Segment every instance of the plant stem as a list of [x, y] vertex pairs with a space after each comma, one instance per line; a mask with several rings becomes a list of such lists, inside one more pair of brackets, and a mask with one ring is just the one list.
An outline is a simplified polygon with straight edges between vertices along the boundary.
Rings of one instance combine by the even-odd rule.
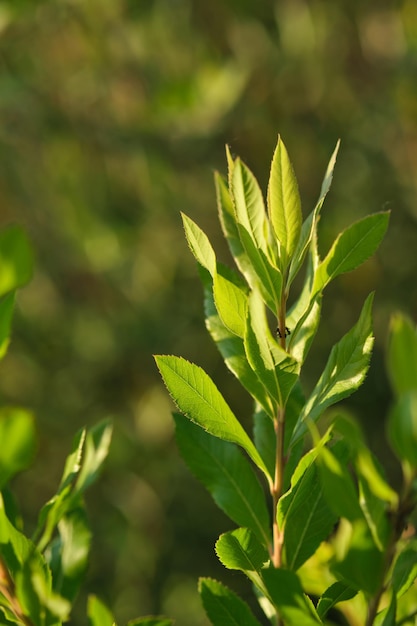
[[282, 494], [283, 484], [284, 458], [283, 442], [284, 438], [285, 412], [285, 408], [279, 407], [277, 416], [274, 422], [276, 441], [276, 447], [275, 470], [274, 482], [272, 491], [273, 505], [273, 555], [272, 559], [275, 567], [280, 567], [281, 563], [281, 558], [283, 535], [278, 525], [277, 516], [277, 508], [279, 500]]

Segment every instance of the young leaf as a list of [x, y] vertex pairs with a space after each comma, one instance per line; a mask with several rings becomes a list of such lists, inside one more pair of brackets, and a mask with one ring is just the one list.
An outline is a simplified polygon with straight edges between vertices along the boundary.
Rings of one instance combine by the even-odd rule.
[[321, 619], [325, 618], [330, 609], [339, 603], [351, 599], [356, 595], [357, 591], [342, 582], [335, 582], [321, 596], [317, 605], [317, 613]]
[[199, 367], [181, 358], [173, 356], [155, 356], [156, 362], [166, 386], [178, 408], [190, 419], [211, 434], [224, 440], [240, 445], [248, 454], [259, 468], [268, 476], [268, 472], [264, 463], [254, 445], [233, 413], [221, 394], [208, 375]]
[[262, 571], [262, 577], [272, 603], [276, 606], [281, 617], [286, 626], [315, 626], [322, 623], [311, 601], [305, 596], [299, 580], [296, 574], [288, 570], [271, 568]]
[[213, 277], [216, 270], [216, 256], [208, 238], [202, 230], [198, 227], [196, 223], [183, 213], [181, 213], [185, 232], [189, 247], [194, 256], [199, 263], [210, 272]]
[[88, 599], [88, 605], [87, 610], [89, 621], [89, 626], [117, 626], [111, 613], [103, 603], [95, 596], [91, 595]]
[[176, 429], [176, 440], [182, 456], [193, 473], [206, 487], [213, 497], [216, 503], [229, 517], [238, 524], [250, 528], [262, 543], [267, 546], [270, 544], [269, 513], [266, 505], [264, 492], [250, 464], [236, 446], [230, 443], [217, 439], [180, 414], [174, 414]]
[[310, 214], [302, 225], [301, 234], [291, 263], [288, 281], [288, 285], [290, 285], [300, 269], [302, 265], [312, 240], [315, 235], [320, 212], [326, 196], [331, 186], [336, 159], [340, 144], [339, 140], [330, 159], [322, 185], [320, 195], [315, 208]]
[[201, 272], [204, 286], [204, 300], [206, 320], [206, 325], [212, 338], [215, 342], [224, 360], [226, 365], [250, 394], [263, 408], [272, 419], [274, 416], [274, 409], [264, 387], [257, 376], [248, 363], [242, 338], [230, 332], [225, 326], [218, 315], [214, 302], [212, 288], [212, 281], [207, 273]]
[[313, 288], [313, 294], [320, 292], [337, 276], [343, 273], [348, 272], [356, 268], [371, 256], [375, 252], [382, 240], [387, 228], [389, 219], [389, 212], [383, 212], [371, 215], [364, 218], [350, 226], [337, 237], [325, 259], [321, 262], [317, 269], [315, 276]]
[[249, 168], [239, 159], [235, 159], [232, 177], [232, 195], [234, 202], [235, 212], [237, 224], [243, 227], [253, 240], [257, 248], [266, 252], [267, 232], [267, 228], [266, 213], [262, 193], [256, 180]]
[[394, 392], [398, 395], [417, 389], [417, 332], [415, 326], [409, 318], [398, 313], [391, 318], [388, 349], [387, 367], [391, 382]]
[[307, 420], [316, 421], [327, 407], [350, 395], [353, 391], [357, 389], [363, 381], [367, 373], [373, 342], [371, 313], [373, 298], [373, 294], [370, 294], [364, 304], [359, 320], [355, 325], [332, 349], [326, 366], [302, 412], [292, 438], [292, 445], [307, 431]]
[[[264, 245], [260, 246], [255, 238], [249, 220], [242, 217], [243, 223], [241, 223], [236, 215], [231, 196], [222, 178], [218, 174], [215, 179], [220, 222], [229, 247], [237, 265], [251, 287], [259, 289], [267, 306], [275, 313], [281, 297], [282, 276], [278, 269], [270, 262]], [[265, 212], [262, 199], [262, 210], [265, 218]], [[265, 220], [265, 233], [268, 225]]]
[[238, 276], [233, 272], [219, 263], [213, 279], [213, 290], [215, 303], [219, 316], [224, 324], [231, 332], [239, 337], [243, 338], [245, 329], [246, 314], [247, 306], [247, 293]]
[[272, 337], [266, 319], [264, 306], [258, 292], [254, 291], [249, 295], [248, 312], [244, 341], [246, 353], [251, 366], [277, 405], [284, 406], [291, 390], [297, 380], [299, 371], [299, 364], [288, 353], [284, 351]]
[[269, 554], [264, 545], [260, 543], [253, 532], [246, 528], [238, 528], [236, 530], [222, 534], [216, 543], [216, 552], [221, 562], [226, 568], [240, 570], [244, 572], [259, 572], [269, 560]]
[[271, 225], [278, 240], [280, 259], [280, 268], [284, 274], [289, 263], [296, 249], [300, 236], [302, 224], [301, 203], [296, 179], [286, 148], [279, 136], [272, 162], [268, 190], [268, 209]]
[[225, 586], [217, 581], [207, 578], [202, 578], [199, 582], [199, 591], [205, 611], [213, 626], [261, 626], [258, 621], [253, 615], [246, 603], [242, 600], [233, 592]]

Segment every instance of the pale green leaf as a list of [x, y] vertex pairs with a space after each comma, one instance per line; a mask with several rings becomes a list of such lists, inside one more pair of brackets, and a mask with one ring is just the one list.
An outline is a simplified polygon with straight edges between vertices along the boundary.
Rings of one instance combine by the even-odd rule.
[[209, 271], [212, 276], [214, 276], [216, 269], [216, 258], [215, 253], [206, 234], [197, 226], [197, 224], [186, 215], [182, 213], [182, 219], [187, 240], [191, 251], [198, 262]]
[[382, 240], [387, 228], [389, 219], [389, 212], [381, 212], [366, 217], [353, 224], [345, 230], [338, 236], [324, 260], [319, 264], [315, 276], [313, 290], [313, 294], [321, 291], [337, 276], [343, 273], [348, 272], [356, 268], [371, 256], [375, 252]]
[[261, 626], [250, 610], [246, 603], [238, 597], [235, 593], [219, 582], [208, 578], [203, 578], [199, 580], [199, 591], [205, 611], [213, 626]]
[[300, 236], [302, 225], [301, 204], [297, 182], [287, 151], [279, 136], [272, 162], [268, 190], [268, 211], [271, 224], [279, 243], [280, 265], [281, 271], [285, 271], [297, 247]]
[[155, 356], [155, 359], [168, 391], [181, 412], [194, 422], [202, 427], [211, 434], [224, 440], [240, 445], [248, 454], [259, 468], [268, 476], [268, 472], [264, 463], [254, 445], [209, 376], [198, 366], [178, 357], [172, 356]]
[[236, 159], [234, 163], [232, 178], [232, 195], [234, 202], [235, 211], [237, 224], [243, 227], [250, 235], [257, 248], [266, 251], [267, 245], [267, 226], [266, 213], [262, 193], [254, 176], [247, 166], [240, 159]]
[[234, 334], [243, 338], [245, 329], [247, 302], [247, 295], [246, 290], [238, 279], [237, 275], [218, 263], [214, 278], [213, 285], [214, 301], [219, 315], [224, 325]]
[[270, 545], [269, 514], [265, 499], [265, 495], [256, 475], [248, 461], [235, 445], [218, 439], [214, 437], [182, 415], [174, 414], [176, 429], [176, 439], [181, 455], [193, 473], [207, 488], [218, 506], [235, 522], [239, 525], [249, 527], [264, 545]]

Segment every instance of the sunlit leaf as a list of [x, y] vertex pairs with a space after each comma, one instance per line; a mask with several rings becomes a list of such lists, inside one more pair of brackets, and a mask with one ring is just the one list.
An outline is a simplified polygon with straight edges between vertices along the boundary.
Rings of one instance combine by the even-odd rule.
[[155, 359], [168, 390], [179, 409], [190, 419], [216, 437], [240, 445], [264, 473], [268, 475], [265, 465], [254, 445], [209, 376], [199, 367], [181, 358], [173, 356], [156, 356]]

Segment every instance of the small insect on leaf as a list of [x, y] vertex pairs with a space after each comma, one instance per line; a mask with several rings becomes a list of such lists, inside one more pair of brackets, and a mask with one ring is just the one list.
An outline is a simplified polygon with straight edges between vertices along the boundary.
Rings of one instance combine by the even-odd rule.
[[[291, 330], [287, 327], [285, 327], [285, 337], [289, 336], [291, 334]], [[277, 327], [276, 332], [279, 338], [282, 338], [282, 334], [279, 328], [280, 327]]]

